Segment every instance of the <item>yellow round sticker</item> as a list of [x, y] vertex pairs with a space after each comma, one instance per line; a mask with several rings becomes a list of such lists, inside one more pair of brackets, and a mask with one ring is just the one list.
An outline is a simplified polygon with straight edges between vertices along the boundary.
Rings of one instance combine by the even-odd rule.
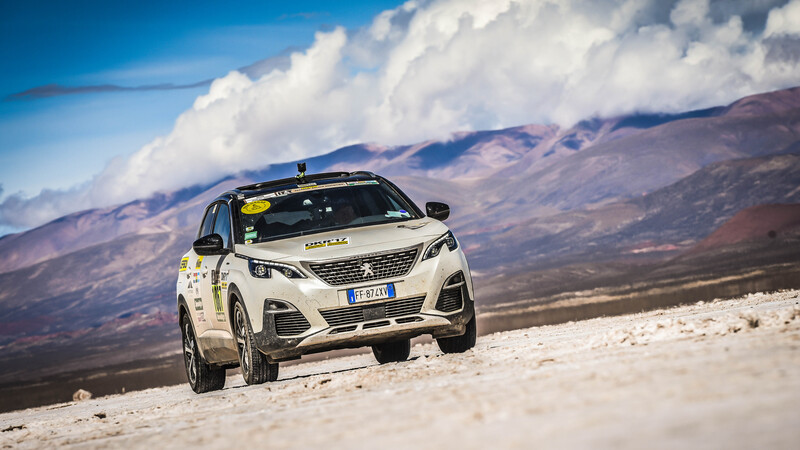
[[242, 213], [247, 214], [255, 214], [260, 213], [267, 210], [271, 205], [269, 201], [264, 200], [260, 200], [249, 203], [245, 205], [241, 209]]

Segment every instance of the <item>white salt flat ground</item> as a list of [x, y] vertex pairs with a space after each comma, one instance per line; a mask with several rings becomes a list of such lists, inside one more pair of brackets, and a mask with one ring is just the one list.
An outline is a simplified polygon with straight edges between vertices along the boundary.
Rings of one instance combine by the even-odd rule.
[[80, 448], [185, 448], [190, 446], [256, 448], [566, 448], [674, 448], [678, 446], [725, 448], [797, 448], [800, 432], [800, 290], [707, 302], [664, 310], [479, 336], [477, 348], [462, 355], [442, 355], [436, 344], [416, 345], [408, 362], [379, 366], [370, 355], [360, 355], [283, 367], [278, 381], [260, 386], [245, 386], [238, 375], [229, 377], [224, 391], [195, 396], [187, 384], [1, 414], [0, 432], [0, 447], [29, 448], [72, 446]]

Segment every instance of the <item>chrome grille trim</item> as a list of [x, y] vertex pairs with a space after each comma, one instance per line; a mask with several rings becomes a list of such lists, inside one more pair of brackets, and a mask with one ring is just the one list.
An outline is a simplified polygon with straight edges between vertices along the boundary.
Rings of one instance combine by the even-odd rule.
[[[367, 254], [335, 260], [308, 262], [301, 263], [313, 274], [327, 284], [333, 286], [338, 286], [361, 283], [404, 276], [410, 272], [420, 252], [421, 245], [418, 246], [384, 252]], [[364, 275], [363, 263], [370, 263], [372, 274]]]

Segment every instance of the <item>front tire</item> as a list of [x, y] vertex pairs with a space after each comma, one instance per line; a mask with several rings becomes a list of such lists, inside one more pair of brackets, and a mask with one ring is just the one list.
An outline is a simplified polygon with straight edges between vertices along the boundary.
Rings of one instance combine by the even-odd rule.
[[384, 364], [392, 362], [399, 362], [407, 360], [410, 354], [410, 339], [406, 339], [404, 340], [385, 343], [372, 346], [373, 353], [376, 359], [380, 364]]
[[476, 342], [476, 319], [474, 314], [472, 318], [466, 325], [466, 331], [462, 336], [458, 336], [445, 338], [437, 338], [437, 343], [442, 351], [447, 354], [452, 353], [462, 353], [474, 347]]
[[226, 372], [224, 368], [207, 364], [200, 354], [198, 349], [197, 342], [191, 321], [188, 314], [184, 313], [182, 320], [182, 336], [184, 351], [183, 350], [186, 373], [190, 386], [195, 393], [203, 393], [216, 390], [220, 390], [224, 387], [226, 376]]
[[243, 378], [248, 385], [261, 384], [267, 381], [275, 381], [278, 376], [279, 367], [277, 363], [270, 363], [264, 354], [257, 350], [253, 344], [254, 340], [253, 333], [248, 319], [241, 301], [237, 299], [234, 306], [234, 322], [240, 366]]

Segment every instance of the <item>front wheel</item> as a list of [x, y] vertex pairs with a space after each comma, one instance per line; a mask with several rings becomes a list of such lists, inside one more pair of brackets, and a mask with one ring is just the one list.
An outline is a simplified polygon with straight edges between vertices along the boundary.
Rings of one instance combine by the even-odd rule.
[[442, 351], [445, 353], [462, 353], [474, 347], [476, 340], [476, 319], [473, 314], [473, 318], [466, 324], [466, 331], [463, 335], [459, 336], [444, 338], [438, 338], [437, 343]]
[[199, 353], [197, 343], [191, 321], [188, 314], [184, 313], [182, 320], [182, 336], [184, 352], [184, 359], [187, 376], [190, 386], [195, 393], [202, 393], [222, 389], [225, 383], [226, 373], [225, 369], [220, 367], [207, 364]]
[[243, 306], [240, 300], [237, 299], [234, 307], [234, 322], [238, 353], [241, 370], [244, 380], [248, 385], [261, 384], [267, 381], [275, 381], [278, 376], [278, 371], [279, 367], [277, 363], [271, 363], [267, 360], [266, 356], [256, 349], [253, 344], [254, 340], [253, 334]]
[[377, 361], [381, 364], [393, 362], [399, 362], [407, 360], [410, 354], [410, 339], [406, 339], [404, 340], [385, 343], [372, 346], [373, 353]]

